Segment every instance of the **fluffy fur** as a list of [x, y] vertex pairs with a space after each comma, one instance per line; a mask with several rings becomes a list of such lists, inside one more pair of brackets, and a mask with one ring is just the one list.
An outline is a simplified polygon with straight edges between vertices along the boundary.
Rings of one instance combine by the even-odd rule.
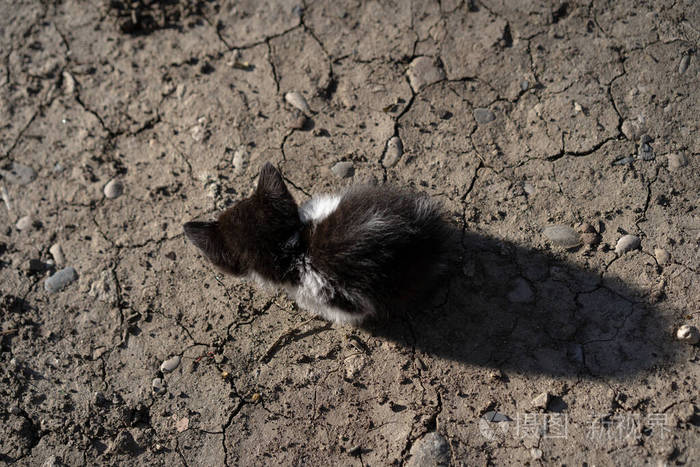
[[216, 222], [190, 222], [184, 225], [185, 234], [213, 264], [225, 272], [239, 276], [247, 276], [264, 285], [284, 286], [301, 307], [330, 321], [357, 324], [369, 316], [387, 312], [400, 312], [423, 305], [447, 270], [449, 232], [438, 203], [424, 195], [386, 187], [354, 187], [340, 194], [317, 196], [298, 207], [287, 189], [279, 172], [269, 163], [262, 168], [256, 192], [249, 198], [241, 201], [221, 214]]

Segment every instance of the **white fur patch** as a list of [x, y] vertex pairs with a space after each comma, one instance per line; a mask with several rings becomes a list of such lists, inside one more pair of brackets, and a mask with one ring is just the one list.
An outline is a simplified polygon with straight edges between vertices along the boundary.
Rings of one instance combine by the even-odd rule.
[[342, 195], [318, 195], [299, 206], [299, 214], [302, 222], [305, 223], [312, 222], [317, 223], [329, 216], [332, 212], [336, 210], [342, 198]]
[[308, 265], [303, 269], [300, 277], [301, 281], [300, 285], [290, 291], [299, 305], [303, 308], [327, 320], [338, 323], [344, 323], [359, 324], [364, 318], [373, 313], [373, 309], [369, 301], [361, 297], [352, 297], [350, 300], [357, 303], [364, 311], [360, 313], [350, 313], [336, 307], [329, 305], [329, 301], [333, 298], [334, 294], [341, 293], [341, 291], [333, 290], [323, 275]]

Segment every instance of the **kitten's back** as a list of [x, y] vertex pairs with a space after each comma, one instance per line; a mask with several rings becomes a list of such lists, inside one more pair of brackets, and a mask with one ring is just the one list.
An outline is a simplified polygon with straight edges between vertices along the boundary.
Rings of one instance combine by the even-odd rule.
[[338, 286], [368, 297], [383, 310], [419, 306], [436, 285], [438, 279], [446, 272], [449, 249], [449, 232], [439, 203], [425, 195], [384, 187], [355, 187], [344, 193], [338, 202], [336, 208], [314, 223], [309, 240], [309, 258], [312, 265]]

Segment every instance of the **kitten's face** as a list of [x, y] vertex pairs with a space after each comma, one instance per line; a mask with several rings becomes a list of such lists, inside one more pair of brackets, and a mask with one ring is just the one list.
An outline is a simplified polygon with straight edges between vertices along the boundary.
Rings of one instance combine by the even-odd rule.
[[256, 191], [250, 198], [244, 199], [222, 213], [216, 222], [189, 222], [184, 225], [184, 230], [188, 239], [203, 252], [214, 265], [226, 273], [241, 276], [253, 271], [271, 278], [279, 267], [274, 261], [281, 255], [279, 251], [288, 239], [297, 232], [301, 224], [296, 204], [289, 193], [279, 172], [268, 162], [261, 171]]

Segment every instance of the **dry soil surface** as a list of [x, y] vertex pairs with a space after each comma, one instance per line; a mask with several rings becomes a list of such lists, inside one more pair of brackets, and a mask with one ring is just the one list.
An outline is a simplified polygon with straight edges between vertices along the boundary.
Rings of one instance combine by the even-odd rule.
[[[22, 465], [350, 465], [695, 464], [700, 457], [699, 348], [674, 338], [679, 325], [700, 325], [700, 119], [700, 5], [694, 1], [531, 1], [509, 0], [339, 2], [324, 0], [158, 2], [2, 1], [0, 24], [0, 221], [0, 462]], [[298, 201], [355, 183], [388, 183], [422, 190], [441, 200], [463, 242], [453, 256], [458, 266], [431, 307], [357, 329], [312, 319], [281, 292], [257, 290], [244, 281], [218, 275], [183, 238], [182, 222], [209, 217], [252, 191], [259, 169], [267, 160], [279, 166]], [[310, 107], [307, 117], [284, 100], [286, 92], [299, 91]]]

